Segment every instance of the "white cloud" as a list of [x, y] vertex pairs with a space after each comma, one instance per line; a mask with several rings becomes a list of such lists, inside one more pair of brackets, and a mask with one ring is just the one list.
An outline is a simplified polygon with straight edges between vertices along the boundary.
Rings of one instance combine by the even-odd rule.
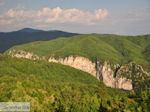
[[0, 0], [0, 6], [4, 5], [4, 0]]
[[43, 25], [47, 24], [48, 25], [52, 23], [67, 23], [78, 24], [82, 24], [89, 25], [94, 24], [101, 21], [103, 19], [108, 15], [108, 11], [105, 9], [100, 9], [93, 11], [95, 12], [86, 11], [74, 8], [70, 9], [63, 9], [59, 7], [54, 8], [50, 8], [46, 7], [39, 10], [35, 10], [15, 9], [11, 9], [6, 12], [0, 16], [0, 25], [14, 25], [19, 24], [26, 25], [30, 24], [39, 25]]

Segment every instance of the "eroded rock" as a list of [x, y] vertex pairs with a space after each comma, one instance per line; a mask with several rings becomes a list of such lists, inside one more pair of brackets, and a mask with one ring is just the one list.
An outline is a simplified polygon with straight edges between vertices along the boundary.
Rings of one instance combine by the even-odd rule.
[[93, 75], [94, 77], [96, 74], [95, 63], [92, 63], [89, 59], [82, 57], [78, 56], [74, 57], [75, 56], [70, 56], [68, 57], [67, 57], [63, 59], [63, 58], [56, 59], [53, 57], [51, 57], [47, 60], [50, 62], [60, 63], [64, 65], [67, 65], [73, 67], [77, 69], [79, 69], [83, 71], [87, 72]]
[[[53, 57], [51, 57], [47, 59], [44, 57], [40, 57], [32, 53], [21, 50], [12, 50], [7, 53], [13, 57], [19, 58], [23, 58], [35, 60], [46, 60], [49, 62], [59, 63], [65, 65], [70, 66], [75, 68], [86, 72], [89, 73], [95, 77], [99, 80], [102, 80], [106, 86], [114, 88], [117, 88], [126, 90], [130, 90], [134, 89], [134, 85], [136, 81], [135, 79], [137, 79], [141, 78], [141, 79], [146, 76], [150, 74], [146, 72], [145, 72], [141, 66], [139, 65], [134, 66], [136, 65], [130, 63], [122, 66], [118, 64], [113, 67], [109, 64], [107, 62], [101, 63], [97, 61], [94, 63], [87, 58], [79, 56], [71, 56], [63, 58], [59, 58], [57, 59]], [[146, 75], [143, 75], [144, 74]], [[133, 79], [134, 78], [134, 81]]]
[[132, 84], [132, 80], [128, 79], [127, 78], [120, 75], [119, 77], [119, 75], [115, 77], [114, 76], [115, 71], [112, 70], [109, 64], [108, 65], [106, 61], [102, 67], [102, 69], [103, 70], [99, 71], [102, 76], [99, 76], [103, 78], [103, 81], [105, 85], [109, 87], [122, 89], [127, 90], [132, 90], [133, 89]]
[[40, 57], [32, 53], [21, 50], [12, 50], [7, 53], [13, 57], [19, 58], [23, 58], [35, 60], [39, 60], [40, 58]]

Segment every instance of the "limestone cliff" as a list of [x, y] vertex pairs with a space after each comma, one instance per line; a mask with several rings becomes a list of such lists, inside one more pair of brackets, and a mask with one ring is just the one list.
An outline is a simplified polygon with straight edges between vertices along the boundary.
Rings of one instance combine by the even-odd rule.
[[[111, 68], [109, 64], [108, 65], [106, 61], [104, 64], [95, 65], [97, 64], [93, 63], [88, 59], [84, 57], [78, 56], [74, 57], [72, 56], [68, 56], [70, 57], [56, 59], [54, 57], [50, 57], [48, 61], [50, 62], [54, 62], [70, 66], [81, 70], [89, 73], [96, 77], [97, 77], [98, 80], [102, 80], [106, 86], [114, 88], [117, 88], [126, 90], [130, 90], [134, 89], [132, 87], [132, 82], [131, 80], [124, 77], [120, 75], [121, 76], [114, 77], [114, 72]], [[100, 69], [97, 70], [98, 66], [100, 66]], [[97, 75], [100, 74], [102, 75]]]
[[111, 68], [109, 64], [106, 63], [108, 62], [104, 62], [103, 66], [102, 64], [101, 66], [101, 70], [99, 72], [100, 75], [99, 75], [102, 79], [105, 85], [113, 88], [117, 88], [127, 90], [132, 90], [133, 89], [132, 84], [132, 80], [128, 79], [127, 78], [120, 75], [118, 75], [115, 77], [114, 78], [114, 73], [115, 73]]
[[63, 59], [63, 58], [56, 59], [53, 57], [51, 57], [47, 60], [50, 62], [54, 62], [66, 65], [73, 67], [77, 69], [79, 69], [83, 71], [87, 72], [95, 76], [96, 74], [95, 63], [92, 63], [89, 59], [79, 56], [73, 57], [75, 56], [71, 56], [67, 57]]
[[40, 58], [40, 57], [32, 53], [21, 50], [12, 50], [8, 52], [8, 56], [9, 55], [13, 57], [19, 58], [23, 58], [35, 60], [39, 60]]
[[120, 68], [116, 73], [115, 75], [117, 76], [121, 76], [125, 77], [129, 79], [132, 79], [132, 85], [134, 90], [140, 89], [138, 88], [139, 86], [139, 84], [147, 78], [150, 77], [150, 74], [147, 72], [143, 70], [142, 66], [135, 64], [137, 63], [130, 62], [130, 63], [120, 66]]
[[[57, 59], [53, 57], [49, 57], [47, 61], [50, 62], [61, 63], [59, 64], [67, 65], [86, 72], [89, 73], [95, 77], [99, 80], [102, 80], [106, 86], [114, 88], [117, 88], [127, 90], [132, 90], [135, 82], [131, 76], [133, 76], [134, 73], [134, 76], [138, 77], [144, 73], [146, 73], [142, 68], [142, 67], [137, 66], [139, 67], [135, 70], [138, 71], [135, 75], [135, 73], [133, 70], [129, 70], [134, 67], [129, 64], [123, 65], [122, 66], [118, 65], [114, 65], [114, 67], [113, 67], [109, 64], [107, 62], [101, 63], [98, 61], [97, 61], [94, 63], [88, 59], [84, 57], [78, 56], [68, 56], [70, 57], [63, 58], [59, 58]], [[8, 54], [14, 57], [20, 58], [24, 58], [36, 60], [46, 60], [46, 58], [44, 57], [40, 57], [32, 53], [27, 52], [20, 50], [13, 50], [8, 53]]]

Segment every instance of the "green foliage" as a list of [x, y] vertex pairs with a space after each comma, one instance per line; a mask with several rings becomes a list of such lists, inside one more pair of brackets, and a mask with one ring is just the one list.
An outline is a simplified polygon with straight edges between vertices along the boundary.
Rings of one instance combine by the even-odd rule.
[[[107, 104], [107, 101], [111, 101], [112, 98], [117, 100], [118, 99], [127, 98], [128, 92], [124, 92], [119, 90], [108, 88], [101, 82], [100, 82], [94, 77], [89, 74], [73, 68], [66, 66], [58, 64], [53, 63], [49, 63], [42, 61], [34, 61], [23, 59], [19, 59], [11, 58], [7, 56], [0, 56], [0, 102], [15, 101], [27, 101], [31, 103], [31, 111], [35, 111], [66, 112], [81, 112], [79, 111], [85, 112], [89, 111], [96, 112], [100, 109], [100, 104]], [[104, 106], [107, 107], [107, 105]]]
[[[108, 35], [88, 34], [90, 35], [79, 35], [68, 38], [59, 38], [54, 40], [48, 41], [43, 41], [35, 42], [15, 47], [11, 49], [19, 49], [27, 51], [32, 52], [40, 56], [46, 56], [53, 55], [56, 57], [64, 57], [72, 55], [78, 55], [86, 57], [94, 61], [95, 61], [96, 57], [102, 61], [106, 61], [105, 60], [109, 61], [113, 63], [122, 63], [120, 64], [126, 63], [130, 61], [133, 61], [144, 66], [146, 68], [148, 67], [149, 63], [149, 62], [146, 57], [150, 57], [149, 54], [149, 50], [150, 52], [148, 45], [150, 45], [150, 37], [149, 35], [139, 36], [127, 36], [109, 35]], [[145, 52], [145, 56], [144, 54], [143, 52]]]
[[[137, 91], [131, 92], [108, 88], [101, 82], [97, 81], [94, 77], [89, 74], [73, 68], [66, 66], [58, 64], [53, 63], [49, 63], [42, 61], [34, 61], [22, 59], [17, 59], [6, 56], [0, 55], [0, 101], [28, 101], [31, 103], [32, 111], [72, 112], [150, 112], [150, 81], [148, 77], [146, 80], [134, 81], [138, 82], [138, 87]], [[18, 49], [27, 51], [32, 52], [40, 56], [48, 56], [52, 55], [56, 57], [64, 57], [72, 55], [78, 55], [86, 57], [92, 60], [99, 59], [102, 61], [106, 60], [112, 63], [119, 63], [121, 64], [126, 63], [129, 61], [133, 61], [141, 65], [149, 70], [150, 66], [149, 55], [150, 36], [148, 35], [131, 37], [131, 36], [104, 35], [103, 35], [92, 34], [90, 35], [80, 35], [68, 38], [59, 38], [54, 40], [48, 41], [43, 41], [26, 44], [12, 48], [13, 49]], [[135, 78], [136, 75], [132, 74], [132, 78]], [[134, 74], [138, 71], [133, 71]]]
[[143, 53], [144, 53], [145, 57], [149, 62], [150, 60], [150, 45], [146, 47]]
[[139, 91], [136, 92], [136, 96], [134, 98], [135, 100], [138, 104], [138, 109], [143, 112], [149, 112], [150, 110], [150, 78], [148, 78], [146, 79], [140, 83]]
[[115, 89], [108, 88], [101, 82], [97, 81], [94, 77], [89, 74], [73, 68], [66, 66], [58, 64], [53, 63], [49, 63], [42, 61], [34, 61], [23, 59], [18, 59], [12, 58], [5, 56], [0, 55], [0, 102], [15, 101], [22, 101], [20, 102], [26, 101], [31, 103], [31, 111], [36, 111], [59, 112], [114, 112], [118, 111], [119, 112], [132, 112], [134, 111], [139, 112], [143, 111], [144, 112], [150, 112], [150, 104], [149, 100], [150, 96], [150, 80], [148, 79], [141, 82], [138, 93], [133, 93]]

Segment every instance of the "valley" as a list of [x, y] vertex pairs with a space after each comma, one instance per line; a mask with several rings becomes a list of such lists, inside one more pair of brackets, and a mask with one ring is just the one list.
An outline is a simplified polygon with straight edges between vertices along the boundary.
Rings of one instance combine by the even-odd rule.
[[[60, 112], [71, 111], [80, 111], [81, 108], [83, 112], [92, 111], [98, 112], [117, 111], [128, 111], [130, 112], [135, 111], [139, 112], [143, 111], [148, 112], [150, 108], [149, 107], [149, 100], [150, 76], [149, 69], [150, 65], [148, 55], [149, 57], [149, 52], [148, 48], [150, 44], [150, 36], [148, 35], [131, 37], [125, 36], [114, 35], [90, 34], [80, 35], [74, 36], [67, 38], [62, 37], [55, 39], [47, 41], [38, 41], [20, 45], [15, 46], [9, 49], [3, 53], [0, 57], [0, 78], [1, 76], [0, 85], [1, 86], [0, 99], [2, 101], [27, 101], [31, 103], [32, 107], [31, 111], [56, 111]], [[146, 95], [145, 97], [142, 95]]]

